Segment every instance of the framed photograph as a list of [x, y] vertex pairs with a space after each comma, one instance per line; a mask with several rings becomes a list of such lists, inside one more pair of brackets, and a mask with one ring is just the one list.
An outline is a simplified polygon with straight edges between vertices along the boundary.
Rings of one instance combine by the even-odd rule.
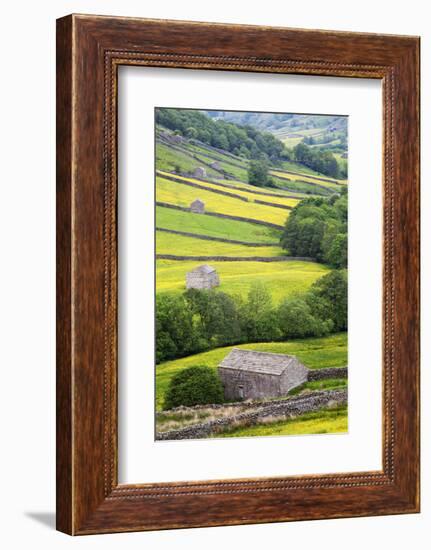
[[71, 535], [419, 512], [419, 37], [77, 15], [57, 20], [57, 529]]

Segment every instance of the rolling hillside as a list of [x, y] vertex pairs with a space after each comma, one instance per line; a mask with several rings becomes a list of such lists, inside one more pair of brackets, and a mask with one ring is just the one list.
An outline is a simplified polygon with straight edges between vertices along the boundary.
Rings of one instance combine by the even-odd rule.
[[[250, 310], [251, 327], [243, 323], [252, 300], [262, 292], [269, 313], [282, 311], [289, 297], [294, 304], [318, 280], [331, 271], [328, 266], [309, 257], [294, 256], [280, 246], [280, 239], [293, 209], [305, 198], [338, 196], [347, 185], [347, 181], [330, 177], [298, 162], [280, 156], [284, 146], [279, 140], [249, 131], [247, 139], [245, 131], [238, 126], [238, 134], [230, 134], [233, 125], [226, 126], [226, 134], [214, 134], [210, 145], [205, 133], [216, 128], [207, 124], [199, 112], [190, 117], [179, 110], [177, 117], [164, 113], [168, 126], [158, 123], [156, 129], [155, 195], [156, 199], [155, 225], [156, 283], [157, 306], [156, 359], [156, 431], [170, 437], [171, 431], [213, 416], [213, 411], [176, 410], [167, 396], [173, 377], [181, 371], [197, 366], [215, 369], [234, 345], [248, 350], [295, 355], [310, 369], [345, 366], [347, 362], [347, 335], [322, 331], [302, 334], [326, 337], [292, 341], [281, 332], [275, 332], [238, 338], [239, 331], [254, 330], [255, 310]], [[287, 418], [250, 427], [237, 427], [223, 432], [223, 436], [262, 435], [334, 432], [347, 430], [347, 412], [345, 407], [335, 410], [314, 412], [300, 420]], [[185, 294], [187, 275], [199, 267], [218, 278], [209, 291], [195, 290]], [[299, 394], [316, 391], [345, 390], [347, 379], [328, 378], [323, 380], [309, 380], [294, 390]], [[253, 169], [252, 159], [261, 158], [254, 149], [259, 145], [267, 163], [267, 178], [256, 181], [249, 177]], [[241, 154], [230, 143], [227, 149], [226, 135], [242, 140], [242, 153], [246, 142], [255, 155]], [[210, 299], [207, 311], [188, 309], [190, 317], [183, 315], [194, 297], [203, 305]], [[200, 327], [197, 338], [190, 337], [197, 322]], [[277, 324], [272, 316], [265, 326], [274, 328]], [[228, 403], [220, 414], [231, 414]], [[285, 120], [287, 127], [295, 122], [290, 118]], [[295, 310], [293, 323], [297, 325], [297, 314]], [[184, 342], [194, 347], [181, 348]], [[295, 223], [296, 209], [290, 220]], [[310, 128], [297, 128], [305, 133]], [[196, 128], [187, 126], [192, 120]], [[172, 383], [177, 389], [177, 379]]]
[[[271, 290], [273, 299], [277, 304], [286, 296], [306, 289], [327, 271], [326, 266], [307, 259], [291, 258], [279, 243], [282, 229], [292, 208], [305, 196], [326, 195], [339, 191], [345, 182], [324, 176], [295, 162], [287, 162], [271, 167], [270, 172], [275, 186], [259, 187], [249, 184], [247, 171], [249, 160], [222, 149], [176, 134], [170, 129], [156, 125], [156, 221], [157, 293], [179, 293], [185, 290], [185, 274], [205, 262], [216, 268], [221, 280], [220, 290], [245, 297], [255, 281], [265, 282]], [[205, 214], [191, 212], [190, 204], [197, 199], [204, 203]]]

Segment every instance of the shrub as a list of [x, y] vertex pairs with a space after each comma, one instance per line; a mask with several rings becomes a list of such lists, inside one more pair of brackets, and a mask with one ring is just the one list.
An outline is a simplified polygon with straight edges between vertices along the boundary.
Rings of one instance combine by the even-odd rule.
[[223, 387], [217, 373], [211, 368], [204, 366], [194, 366], [185, 369], [177, 373], [171, 380], [165, 397], [164, 408], [165, 410], [180, 406], [192, 406], [200, 404], [205, 404], [222, 403], [224, 399]]

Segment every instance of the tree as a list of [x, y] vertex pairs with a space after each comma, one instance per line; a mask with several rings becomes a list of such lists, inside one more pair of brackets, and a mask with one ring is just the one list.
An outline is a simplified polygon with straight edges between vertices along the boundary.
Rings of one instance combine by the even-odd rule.
[[318, 149], [309, 147], [306, 143], [310, 141], [307, 138], [295, 146], [293, 150], [296, 161], [314, 170], [334, 178], [339, 178], [339, 166], [337, 161], [332, 152], [327, 150], [321, 151]]
[[336, 268], [343, 268], [347, 267], [348, 255], [348, 238], [346, 233], [340, 233], [336, 235], [328, 249], [325, 258], [326, 262], [332, 266]]
[[251, 287], [248, 294], [248, 298], [241, 311], [241, 319], [244, 333], [248, 341], [269, 341], [279, 339], [281, 335], [279, 330], [277, 316], [272, 306], [272, 298], [266, 286], [261, 282], [255, 282]]
[[173, 376], [170, 382], [165, 396], [164, 405], [165, 410], [180, 406], [192, 406], [200, 404], [211, 404], [222, 403], [224, 400], [224, 393], [221, 381], [215, 370], [205, 366], [192, 366], [177, 373]]
[[259, 160], [252, 160], [249, 162], [248, 173], [248, 182], [253, 185], [261, 187], [266, 185], [268, 181], [268, 166], [266, 162]]
[[319, 337], [327, 335], [333, 329], [333, 324], [331, 320], [324, 320], [314, 315], [309, 305], [304, 297], [293, 297], [284, 300], [279, 307], [278, 313], [280, 329], [284, 339], [297, 338], [301, 338], [313, 336]]
[[334, 194], [328, 198], [308, 198], [301, 201], [294, 208], [286, 221], [285, 227], [280, 242], [281, 246], [291, 255], [312, 257], [319, 261], [327, 263], [336, 268], [343, 268], [347, 266], [347, 196]]
[[182, 296], [178, 296], [166, 294], [156, 296], [156, 362], [159, 363], [166, 360], [183, 356], [197, 351], [201, 351], [201, 343], [199, 337], [199, 333], [195, 326], [193, 319], [193, 312]]
[[198, 136], [198, 131], [193, 127], [188, 127], [186, 130], [186, 136], [190, 139], [196, 139]]
[[339, 270], [334, 270], [319, 279], [311, 286], [310, 293], [321, 299], [325, 300], [326, 304], [325, 318], [333, 320], [333, 331], [343, 331], [347, 330], [348, 322], [348, 289], [347, 272], [344, 268]]
[[194, 316], [199, 327], [199, 331], [202, 336], [207, 342], [209, 347], [215, 347], [238, 342], [241, 338], [241, 332], [238, 309], [233, 298], [224, 292], [211, 290], [188, 289], [185, 293], [184, 296]]

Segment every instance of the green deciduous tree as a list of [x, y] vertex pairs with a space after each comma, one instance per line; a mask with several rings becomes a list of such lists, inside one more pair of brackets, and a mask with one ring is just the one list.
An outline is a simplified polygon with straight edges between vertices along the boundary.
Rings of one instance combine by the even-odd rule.
[[193, 313], [183, 296], [163, 294], [156, 297], [156, 363], [183, 356], [199, 351], [201, 346], [199, 330], [195, 325], [193, 317]]
[[318, 337], [327, 335], [333, 329], [333, 323], [330, 319], [325, 320], [315, 315], [310, 306], [304, 297], [293, 297], [287, 299], [282, 302], [278, 310], [279, 326], [284, 339], [297, 338], [302, 338], [312, 336]]
[[216, 371], [206, 366], [194, 366], [185, 369], [179, 372], [172, 377], [165, 397], [164, 409], [169, 409], [180, 406], [192, 406], [200, 404], [205, 404], [222, 403], [224, 399], [223, 387]]
[[[326, 302], [326, 310], [325, 315], [327, 319], [331, 319], [333, 323], [333, 331], [343, 331], [347, 330], [348, 322], [348, 282], [346, 269], [341, 269], [332, 271], [319, 279], [313, 284], [310, 290], [310, 294], [323, 300]], [[318, 315], [323, 315], [320, 311]]]
[[240, 311], [241, 315], [242, 331], [247, 341], [269, 341], [278, 340], [281, 335], [278, 324], [277, 314], [273, 307], [271, 295], [267, 287], [261, 282], [255, 282], [251, 287], [249, 291], [247, 300], [243, 305]]
[[266, 185], [268, 181], [268, 166], [266, 162], [259, 160], [252, 160], [249, 162], [248, 173], [248, 182], [253, 185], [261, 187]]

